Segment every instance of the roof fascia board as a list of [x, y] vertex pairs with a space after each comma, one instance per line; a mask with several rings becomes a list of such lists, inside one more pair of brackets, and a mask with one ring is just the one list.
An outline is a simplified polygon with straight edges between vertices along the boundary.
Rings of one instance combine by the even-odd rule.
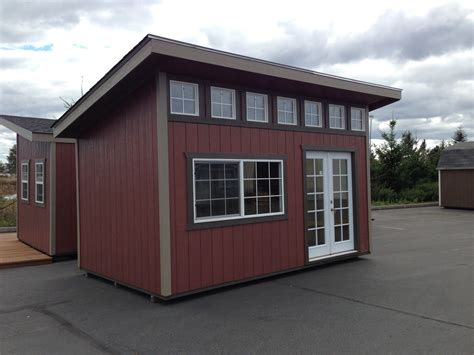
[[329, 87], [391, 98], [399, 100], [401, 97], [401, 89], [386, 87], [368, 83], [325, 75], [285, 66], [250, 58], [243, 57], [199, 47], [158, 39], [153, 39], [151, 43], [153, 53], [171, 56], [189, 60], [251, 72], [266, 75], [297, 81]]
[[80, 116], [85, 112], [103, 96], [116, 85], [129, 73], [147, 58], [151, 53], [151, 43], [148, 42], [142, 47], [121, 66], [113, 73], [94, 91], [86, 97], [84, 101], [74, 106], [70, 112], [66, 112], [64, 119], [58, 122], [58, 124], [52, 130], [55, 138]]
[[32, 133], [32, 141], [45, 142], [66, 143], [75, 143], [77, 139], [71, 138], [56, 138], [52, 135], [54, 134], [42, 133]]
[[436, 168], [436, 170], [444, 171], [449, 170], [447, 171], [452, 170], [473, 170], [474, 168], [474, 167], [443, 167], [439, 168]]
[[0, 124], [13, 131], [29, 141], [33, 141], [33, 133], [30, 131], [7, 120], [2, 118], [0, 118]]

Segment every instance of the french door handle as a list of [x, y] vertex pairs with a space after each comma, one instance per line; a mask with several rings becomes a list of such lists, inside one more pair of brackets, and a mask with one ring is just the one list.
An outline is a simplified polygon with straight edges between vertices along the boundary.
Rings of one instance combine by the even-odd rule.
[[336, 210], [333, 208], [331, 208], [331, 211], [334, 212]]

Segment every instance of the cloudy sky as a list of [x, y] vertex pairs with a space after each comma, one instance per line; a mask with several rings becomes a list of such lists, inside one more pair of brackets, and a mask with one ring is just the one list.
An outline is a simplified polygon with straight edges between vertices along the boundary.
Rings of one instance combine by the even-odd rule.
[[[270, 1], [242, 0], [234, 1], [188, 0], [139, 1], [83, 0], [0, 0], [0, 113], [51, 118], [59, 118], [65, 110], [61, 98], [67, 100], [78, 99], [82, 87], [85, 92], [128, 51], [148, 33], [337, 75], [398, 87], [404, 89], [402, 101], [374, 112], [372, 136], [377, 139], [391, 117], [399, 119], [399, 130], [409, 129], [419, 137], [427, 139], [431, 146], [443, 139], [449, 139], [457, 127], [463, 125], [470, 139], [474, 139], [474, 1], [451, 2], [432, 0], [396, 0], [387, 5], [385, 1], [299, 1]], [[0, 160], [4, 157], [16, 137], [13, 133], [0, 126]]]

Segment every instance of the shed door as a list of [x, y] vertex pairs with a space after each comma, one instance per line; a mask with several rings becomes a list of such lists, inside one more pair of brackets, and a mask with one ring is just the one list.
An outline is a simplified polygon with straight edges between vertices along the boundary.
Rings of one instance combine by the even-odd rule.
[[314, 152], [306, 152], [305, 174], [306, 202], [305, 230], [308, 249], [308, 260], [312, 261], [318, 258], [354, 250], [352, 199], [352, 180], [351, 157], [350, 153]]

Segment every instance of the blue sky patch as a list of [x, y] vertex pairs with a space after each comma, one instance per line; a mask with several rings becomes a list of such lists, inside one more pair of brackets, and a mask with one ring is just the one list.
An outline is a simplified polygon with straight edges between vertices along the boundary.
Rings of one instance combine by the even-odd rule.
[[42, 46], [37, 46], [30, 44], [26, 44], [19, 47], [19, 49], [25, 50], [36, 51], [51, 51], [53, 46], [52, 42], [51, 44], [47, 44]]

